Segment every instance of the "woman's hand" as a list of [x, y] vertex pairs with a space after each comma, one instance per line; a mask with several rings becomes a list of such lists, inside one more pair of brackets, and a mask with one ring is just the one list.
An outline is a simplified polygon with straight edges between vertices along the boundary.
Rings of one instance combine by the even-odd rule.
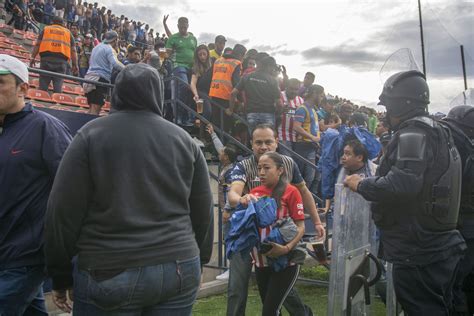
[[276, 243], [271, 242], [269, 243], [273, 246], [272, 247], [268, 252], [264, 253], [265, 256], [272, 258], [276, 258], [289, 253], [290, 252], [290, 248], [289, 247], [285, 245], [281, 245]]
[[229, 211], [225, 210], [224, 210], [222, 214], [222, 217], [223, 223], [227, 223], [230, 219], [231, 217], [231, 213]]
[[239, 198], [239, 203], [246, 207], [249, 203], [253, 201], [253, 202], [257, 202], [258, 200], [258, 199], [255, 195], [251, 194], [247, 194]]

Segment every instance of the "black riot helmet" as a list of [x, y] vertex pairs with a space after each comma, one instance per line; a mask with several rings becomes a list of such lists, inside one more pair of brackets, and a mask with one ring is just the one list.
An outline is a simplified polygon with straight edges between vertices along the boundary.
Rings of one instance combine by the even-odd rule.
[[452, 108], [449, 112], [445, 120], [452, 122], [462, 129], [464, 133], [471, 138], [474, 137], [474, 107], [467, 105], [460, 105]]
[[393, 75], [387, 79], [384, 85], [382, 93], [379, 97], [380, 102], [378, 104], [387, 107], [387, 116], [395, 116], [403, 119], [407, 119], [427, 112], [427, 106], [429, 103], [429, 89], [424, 74], [416, 70], [409, 70], [411, 71], [400, 72]]

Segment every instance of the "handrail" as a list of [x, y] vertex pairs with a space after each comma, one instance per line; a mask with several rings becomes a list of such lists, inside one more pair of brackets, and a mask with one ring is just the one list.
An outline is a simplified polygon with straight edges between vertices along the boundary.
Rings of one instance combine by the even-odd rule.
[[113, 84], [101, 82], [93, 80], [86, 79], [65, 74], [64, 74], [48, 71], [41, 69], [32, 67], [28, 67], [28, 71], [53, 77], [57, 77], [74, 81], [93, 84], [97, 86], [102, 86], [108, 88], [113, 88], [114, 86]]

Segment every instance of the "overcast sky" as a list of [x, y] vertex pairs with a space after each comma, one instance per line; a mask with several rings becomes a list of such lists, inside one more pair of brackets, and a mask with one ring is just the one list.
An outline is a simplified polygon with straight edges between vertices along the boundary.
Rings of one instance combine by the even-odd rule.
[[[177, 19], [181, 16], [189, 17], [190, 24], [189, 30], [197, 37], [199, 43], [213, 42], [216, 35], [223, 34], [228, 38], [228, 47], [240, 42], [247, 47], [267, 52], [276, 58], [278, 63], [286, 66], [289, 76], [302, 80], [306, 70], [316, 73], [316, 83], [323, 85], [328, 93], [351, 99], [357, 103], [372, 106], [376, 104], [384, 79], [393, 67], [395, 59], [400, 64], [406, 64], [407, 50], [403, 50], [390, 59], [385, 67], [381, 70], [390, 55], [402, 48], [409, 48], [421, 70], [422, 63], [417, 0], [314, 0], [310, 1], [290, 0], [285, 1], [277, 0], [202, 1], [198, 0], [143, 0], [138, 3], [125, 0], [103, 0], [99, 3], [111, 8], [115, 14], [124, 14], [130, 18], [150, 24], [155, 30], [163, 33], [162, 18], [164, 14], [170, 14], [168, 24], [172, 31], [177, 31]], [[422, 0], [427, 76], [431, 91], [431, 112], [448, 111], [449, 102], [464, 89], [459, 45], [464, 45], [469, 87], [474, 88], [474, 1], [442, 0]]]

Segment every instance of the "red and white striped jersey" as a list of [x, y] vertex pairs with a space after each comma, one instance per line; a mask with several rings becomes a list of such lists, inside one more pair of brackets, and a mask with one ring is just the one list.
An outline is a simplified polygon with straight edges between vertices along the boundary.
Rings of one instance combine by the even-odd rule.
[[304, 100], [300, 96], [296, 96], [293, 100], [288, 100], [287, 96], [285, 91], [282, 91], [281, 94], [280, 99], [282, 103], [284, 108], [284, 112], [282, 113], [280, 125], [279, 125], [277, 130], [278, 132], [278, 136], [280, 141], [289, 141], [296, 142], [296, 133], [293, 129], [293, 119], [296, 109], [300, 106], [304, 104]]

